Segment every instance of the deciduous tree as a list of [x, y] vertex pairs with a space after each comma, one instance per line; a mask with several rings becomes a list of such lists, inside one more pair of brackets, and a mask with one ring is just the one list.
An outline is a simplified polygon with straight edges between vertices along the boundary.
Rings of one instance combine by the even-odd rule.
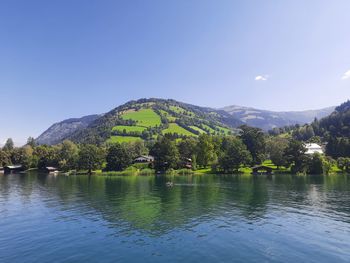
[[286, 149], [288, 145], [288, 140], [284, 138], [276, 137], [271, 137], [273, 138], [269, 138], [266, 142], [266, 151], [270, 159], [277, 167], [286, 165], [286, 160], [284, 157], [284, 152]]
[[219, 167], [225, 172], [230, 172], [237, 171], [242, 164], [245, 165], [251, 162], [252, 161], [252, 157], [246, 146], [239, 138], [231, 137], [225, 137], [223, 140], [220, 154], [218, 160]]
[[121, 171], [128, 167], [132, 162], [133, 158], [132, 159], [132, 154], [128, 149], [126, 144], [121, 144], [117, 143], [108, 148], [107, 153], [106, 159], [107, 163], [106, 170], [111, 171]]
[[153, 145], [153, 146], [150, 152], [154, 157], [155, 158], [154, 165], [156, 170], [159, 171], [165, 171], [169, 169], [175, 169], [178, 167], [179, 161], [179, 153], [175, 143], [175, 141], [170, 139], [169, 136], [165, 136], [161, 138]]
[[240, 126], [241, 132], [240, 136], [244, 143], [246, 145], [252, 156], [253, 164], [257, 164], [261, 163], [264, 159], [265, 147], [265, 136], [262, 130], [258, 128], [250, 127], [246, 125], [242, 125], [244, 126]]
[[87, 144], [85, 145], [81, 145], [78, 157], [78, 167], [83, 170], [88, 170], [88, 173], [91, 174], [93, 169], [94, 170], [101, 168], [105, 157], [104, 150], [94, 145]]

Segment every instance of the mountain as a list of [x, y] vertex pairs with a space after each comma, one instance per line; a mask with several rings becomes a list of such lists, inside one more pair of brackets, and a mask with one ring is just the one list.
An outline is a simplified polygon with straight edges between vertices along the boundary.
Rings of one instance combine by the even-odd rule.
[[243, 123], [224, 111], [184, 103], [173, 100], [157, 99], [154, 98], [150, 99], [142, 99], [135, 101], [131, 101], [114, 109], [92, 122], [85, 129], [81, 129], [66, 137], [66, 138], [79, 143], [89, 143], [100, 144], [106, 142], [127, 142], [141, 140], [150, 140], [154, 139], [161, 134], [170, 134], [175, 138], [180, 138], [188, 136], [197, 136], [202, 133], [213, 134], [227, 134], [237, 132], [237, 127]]
[[36, 139], [37, 144], [56, 144], [66, 139], [81, 143], [90, 143], [99, 144], [107, 142], [126, 142], [140, 140], [150, 140], [155, 138], [160, 134], [170, 133], [173, 137], [178, 138], [189, 136], [197, 136], [202, 133], [213, 134], [226, 134], [238, 132], [236, 128], [244, 123], [222, 110], [218, 110], [206, 107], [202, 107], [184, 103], [173, 100], [157, 99], [153, 98], [151, 99], [142, 99], [135, 101], [130, 101], [118, 107], [103, 115], [92, 115], [77, 119], [71, 119], [60, 122], [53, 125]]
[[150, 140], [155, 138], [160, 134], [171, 133], [174, 138], [180, 138], [186, 136], [196, 136], [201, 133], [214, 134], [221, 134], [236, 133], [239, 125], [246, 124], [267, 130], [277, 127], [282, 127], [288, 125], [310, 123], [315, 117], [320, 118], [330, 114], [334, 109], [333, 107], [317, 110], [304, 111], [278, 112], [257, 109], [253, 108], [237, 106], [231, 106], [220, 109], [215, 109], [207, 107], [202, 107], [173, 100], [150, 98], [152, 99], [142, 99], [135, 101], [130, 101], [122, 105], [117, 107], [105, 114], [99, 115], [92, 115], [81, 118], [65, 120], [53, 125], [36, 139], [37, 143], [50, 145], [59, 143], [65, 139], [69, 139], [81, 143], [93, 143], [100, 144], [106, 142], [122, 142], [140, 140]]
[[54, 124], [45, 131], [37, 138], [36, 139], [36, 143], [41, 144], [46, 144], [51, 145], [56, 144], [60, 142], [64, 139], [69, 136], [73, 133], [79, 130], [83, 129], [87, 127], [94, 121], [100, 117], [102, 116], [100, 115], [88, 115], [90, 116], [85, 116], [81, 118], [73, 118], [62, 121]]
[[317, 110], [295, 111], [288, 111], [282, 112], [263, 110], [247, 107], [237, 106], [233, 105], [222, 108], [221, 110], [225, 111], [234, 117], [240, 120], [246, 124], [252, 126], [260, 128], [266, 131], [278, 127], [289, 126], [289, 125], [310, 123], [316, 118], [320, 119], [330, 114], [334, 111], [335, 107], [330, 107]]

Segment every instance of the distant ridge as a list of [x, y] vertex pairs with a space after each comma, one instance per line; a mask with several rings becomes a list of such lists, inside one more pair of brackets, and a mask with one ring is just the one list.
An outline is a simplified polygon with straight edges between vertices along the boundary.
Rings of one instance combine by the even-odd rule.
[[90, 115], [79, 118], [72, 118], [59, 122], [56, 123], [51, 126], [45, 131], [36, 139], [36, 143], [40, 144], [44, 144], [51, 145], [56, 144], [60, 142], [68, 136], [77, 131], [84, 128], [88, 127], [88, 125], [103, 115], [93, 114], [95, 115]]
[[237, 118], [248, 125], [260, 128], [266, 131], [272, 129], [276, 127], [280, 127], [297, 124], [302, 124], [311, 123], [315, 117], [319, 119], [329, 115], [335, 110], [335, 106], [325, 108], [316, 110], [294, 111], [272, 111], [256, 109], [256, 108], [233, 105], [222, 108], [220, 108], [233, 116], [233, 117]]

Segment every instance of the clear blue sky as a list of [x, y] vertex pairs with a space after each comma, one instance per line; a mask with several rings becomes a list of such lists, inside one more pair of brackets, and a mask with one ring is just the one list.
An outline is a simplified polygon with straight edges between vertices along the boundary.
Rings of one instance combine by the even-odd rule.
[[171, 98], [203, 106], [219, 107], [235, 104], [274, 110], [297, 110], [317, 108], [339, 104], [350, 97], [350, 7], [350, 1], [295, 0], [273, 1], [192, 0], [174, 1], [154, 0], [126, 1], [93, 1], [79, 0], [36, 1], [1, 0], [0, 5], [0, 89], [1, 93], [0, 142], [11, 136], [18, 142], [24, 142], [28, 136], [36, 136], [53, 123], [67, 118], [105, 112], [131, 99], [146, 97]]

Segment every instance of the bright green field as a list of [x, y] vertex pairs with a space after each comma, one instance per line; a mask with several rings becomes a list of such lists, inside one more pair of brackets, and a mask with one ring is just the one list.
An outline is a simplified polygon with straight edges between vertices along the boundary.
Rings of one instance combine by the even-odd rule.
[[191, 128], [194, 130], [195, 130], [201, 133], [202, 134], [203, 133], [207, 133], [207, 132], [203, 130], [196, 126], [188, 126]]
[[107, 140], [107, 143], [118, 143], [129, 142], [133, 142], [143, 140], [139, 137], [125, 136], [110, 136], [112, 137]]
[[133, 120], [137, 122], [138, 126], [151, 127], [158, 126], [161, 124], [161, 120], [160, 116], [151, 109], [140, 109], [142, 110], [131, 112], [129, 112], [122, 115], [121, 118], [125, 120]]
[[168, 128], [162, 131], [163, 134], [170, 133], [176, 133], [180, 135], [190, 136], [194, 136], [196, 135], [183, 128], [178, 125], [179, 124], [174, 123], [170, 123]]
[[145, 127], [135, 126], [127, 126], [119, 125], [112, 128], [113, 131], [117, 131], [124, 132], [122, 131], [126, 130], [126, 132], [138, 132], [142, 133], [142, 132], [147, 129]]

